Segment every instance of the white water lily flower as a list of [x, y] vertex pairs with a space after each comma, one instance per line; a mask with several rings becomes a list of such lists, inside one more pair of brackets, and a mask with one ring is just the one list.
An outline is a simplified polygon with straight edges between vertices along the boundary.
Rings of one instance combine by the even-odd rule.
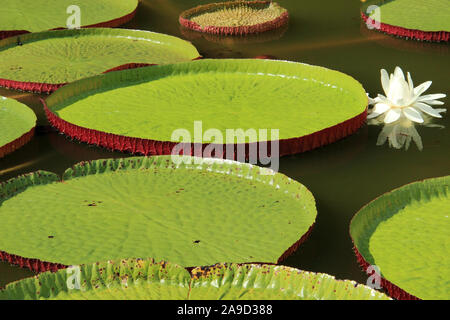
[[368, 120], [379, 116], [385, 114], [384, 123], [392, 123], [398, 120], [403, 116], [416, 123], [424, 123], [422, 113], [438, 118], [442, 118], [441, 113], [446, 111], [446, 109], [435, 109], [430, 105], [443, 105], [444, 103], [437, 100], [446, 97], [446, 94], [436, 94], [422, 95], [431, 85], [433, 81], [428, 81], [414, 88], [412, 79], [409, 71], [407, 74], [408, 81], [406, 81], [403, 71], [400, 67], [396, 67], [394, 73], [389, 76], [386, 70], [381, 69], [381, 83], [386, 96], [380, 94], [374, 99], [369, 98], [369, 104], [374, 105], [374, 107], [368, 116]]

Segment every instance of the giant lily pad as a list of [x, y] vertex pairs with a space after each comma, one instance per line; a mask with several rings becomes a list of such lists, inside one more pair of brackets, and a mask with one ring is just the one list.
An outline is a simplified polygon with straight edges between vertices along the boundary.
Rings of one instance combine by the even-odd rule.
[[115, 27], [125, 23], [133, 18], [138, 4], [138, 0], [31, 0], [3, 0], [0, 15], [0, 38], [30, 32], [37, 32], [60, 28], [66, 28], [68, 19], [77, 11], [73, 11], [74, 6], [78, 6], [80, 15], [80, 21], [81, 27]]
[[185, 27], [196, 31], [215, 34], [226, 35], [244, 35], [258, 33], [278, 28], [287, 24], [289, 17], [288, 11], [275, 2], [269, 1], [233, 1], [229, 2], [212, 3], [196, 7], [185, 11], [180, 15], [179, 20], [180, 24]]
[[113, 299], [166, 300], [323, 300], [388, 300], [387, 296], [370, 288], [347, 280], [343, 281], [326, 274], [307, 272], [283, 266], [222, 264], [206, 268], [196, 268], [189, 272], [183, 268], [171, 263], [161, 262], [157, 263], [152, 259], [130, 259], [118, 261], [111, 261], [79, 266], [53, 273], [48, 272], [10, 284], [0, 294], [0, 300], [9, 299], [19, 300], [26, 299], [37, 300], [58, 299], [109, 300]]
[[378, 0], [369, 2], [379, 5], [379, 10], [373, 10], [370, 14], [363, 11], [362, 16], [364, 20], [377, 29], [386, 33], [408, 38], [419, 40], [436, 41], [450, 41], [450, 21], [448, 18], [450, 14], [449, 0], [429, 0], [425, 1], [419, 0], [408, 0], [382, 1]]
[[352, 220], [350, 231], [360, 263], [366, 268], [370, 265], [377, 265], [383, 278], [383, 286], [387, 288], [391, 296], [401, 299], [450, 299], [450, 285], [447, 280], [450, 276], [450, 271], [446, 266], [450, 266], [450, 240], [449, 236], [450, 224], [450, 199], [448, 191], [450, 176], [440, 178], [430, 179], [408, 185], [388, 193], [370, 203], [359, 211]]
[[53, 91], [67, 83], [104, 72], [113, 70], [117, 67], [126, 68], [151, 64], [163, 64], [189, 61], [199, 57], [199, 53], [191, 43], [172, 36], [146, 31], [100, 28], [65, 30], [52, 31], [22, 35], [0, 41], [0, 58], [2, 62], [2, 68], [0, 72], [0, 86], [28, 91], [47, 92]]
[[[0, 249], [4, 260], [40, 271], [62, 267], [112, 259], [153, 257], [166, 260], [185, 266], [210, 265], [221, 261], [238, 262], [278, 262], [296, 249], [314, 223], [316, 215], [315, 201], [312, 195], [303, 185], [268, 169], [224, 160], [163, 156], [159, 157], [100, 160], [80, 164], [66, 171], [61, 182], [56, 174], [40, 172], [14, 179], [1, 186], [0, 193]], [[194, 164], [184, 162], [180, 164], [171, 159], [196, 160]]]
[[29, 108], [23, 104], [18, 102], [15, 100], [0, 96], [0, 158], [24, 145], [32, 138], [36, 124], [37, 119], [35, 113]]
[[[281, 155], [299, 153], [333, 142], [354, 132], [365, 122], [368, 100], [364, 89], [356, 80], [342, 73], [324, 68], [295, 62], [251, 59], [235, 59], [209, 60], [205, 59], [193, 62], [120, 71], [75, 82], [62, 88], [46, 99], [45, 108], [50, 122], [60, 131], [79, 140], [117, 150], [146, 154], [170, 154], [180, 139], [171, 137], [176, 129], [186, 129], [190, 134], [183, 142], [224, 145], [236, 143], [235, 136], [230, 135], [228, 129], [243, 129], [243, 133], [254, 130], [255, 135], [236, 134], [240, 139], [237, 143], [259, 144], [277, 140]], [[194, 121], [201, 121], [202, 130], [216, 129], [221, 134], [209, 141], [202, 141], [202, 134], [194, 131]], [[279, 130], [279, 136], [272, 139], [272, 130]], [[267, 135], [259, 135], [258, 129], [267, 129]], [[226, 157], [236, 155], [223, 150]]]
[[[434, 54], [442, 56], [448, 56], [450, 52], [450, 47], [447, 43], [443, 42], [412, 41], [400, 41], [398, 38], [388, 34], [384, 34], [379, 32], [374, 32], [368, 28], [365, 24], [361, 24], [360, 28], [360, 32], [362, 36], [369, 40], [373, 43], [379, 44], [380, 46], [405, 52], [411, 52], [423, 54]], [[186, 39], [193, 40], [187, 37], [183, 35]]]
[[207, 41], [219, 44], [228, 48], [236, 48], [243, 45], [250, 45], [279, 40], [281, 38], [282, 38], [288, 29], [288, 24], [287, 24], [276, 29], [268, 31], [261, 33], [257, 33], [245, 35], [231, 35], [225, 36], [225, 35], [200, 32], [187, 28], [180, 24], [180, 33], [182, 34], [183, 38], [193, 42], [203, 39]]

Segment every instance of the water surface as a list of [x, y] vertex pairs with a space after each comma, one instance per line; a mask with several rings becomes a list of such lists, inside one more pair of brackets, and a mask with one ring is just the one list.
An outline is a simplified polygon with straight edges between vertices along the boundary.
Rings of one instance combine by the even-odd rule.
[[[360, 18], [360, 2], [356, 0], [326, 0], [310, 1], [284, 0], [280, 3], [289, 10], [291, 18], [288, 28], [262, 35], [239, 39], [211, 37], [181, 29], [178, 23], [178, 14], [195, 5], [212, 2], [196, 0], [143, 0], [140, 5], [136, 18], [124, 27], [147, 30], [175, 35], [192, 41], [203, 56], [210, 58], [248, 58], [264, 55], [323, 66], [345, 72], [358, 80], [372, 96], [382, 92], [379, 74], [380, 67], [392, 72], [398, 64], [405, 72], [410, 71], [416, 84], [433, 79], [433, 84], [428, 93], [449, 93], [449, 44], [434, 44], [403, 40], [366, 29]], [[382, 146], [376, 146], [382, 127], [366, 125], [355, 134], [331, 145], [307, 153], [281, 158], [280, 171], [307, 186], [316, 197], [318, 212], [317, 223], [308, 241], [294, 254], [286, 260], [284, 264], [306, 270], [329, 273], [341, 279], [351, 279], [365, 284], [367, 277], [361, 270], [352, 251], [352, 244], [348, 230], [351, 217], [365, 204], [380, 195], [395, 188], [420, 179], [449, 175], [450, 140], [448, 135], [449, 115], [433, 122], [447, 128], [432, 128], [421, 126], [415, 128], [421, 137], [423, 146], [422, 152], [412, 141], [409, 150], [390, 148], [387, 143]], [[122, 154], [75, 142], [41, 127], [32, 141], [21, 149], [0, 160], [0, 182], [37, 169], [52, 171], [61, 174], [67, 167], [84, 160], [124, 156]], [[0, 89], [0, 95], [9, 96], [25, 103], [37, 112], [40, 126], [47, 125], [38, 96]], [[0, 286], [32, 274], [28, 271], [0, 262]]]

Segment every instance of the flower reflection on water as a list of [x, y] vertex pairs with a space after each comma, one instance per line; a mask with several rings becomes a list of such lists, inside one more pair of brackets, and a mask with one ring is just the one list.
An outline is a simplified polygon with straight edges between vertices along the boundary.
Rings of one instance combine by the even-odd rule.
[[[379, 125], [384, 124], [383, 128], [378, 137], [377, 142], [377, 146], [382, 146], [388, 141], [390, 147], [397, 149], [403, 149], [408, 150], [412, 140], [416, 145], [418, 150], [423, 151], [423, 144], [422, 139], [420, 135], [415, 126], [414, 122], [405, 117], [401, 117], [398, 121], [391, 123], [385, 124], [382, 120], [378, 119], [373, 119], [369, 120], [368, 125]], [[437, 128], [441, 129], [445, 128], [443, 125], [433, 124], [428, 119], [421, 125], [432, 128]]]

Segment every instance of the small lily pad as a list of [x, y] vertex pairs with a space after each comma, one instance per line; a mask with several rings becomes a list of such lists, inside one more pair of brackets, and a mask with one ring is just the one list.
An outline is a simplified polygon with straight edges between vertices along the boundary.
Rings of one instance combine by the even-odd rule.
[[349, 280], [337, 280], [332, 276], [326, 274], [307, 272], [288, 267], [256, 264], [252, 265], [223, 264], [205, 268], [196, 268], [189, 272], [185, 269], [172, 263], [156, 262], [152, 259], [128, 259], [78, 266], [55, 273], [46, 272], [34, 277], [9, 284], [4, 290], [0, 291], [0, 300], [100, 300], [292, 300], [389, 300], [387, 296], [368, 287]]
[[383, 195], [362, 208], [354, 217], [350, 227], [350, 231], [360, 263], [366, 268], [370, 265], [377, 265], [383, 278], [383, 286], [387, 288], [391, 296], [401, 299], [450, 299], [449, 269], [444, 266], [450, 266], [450, 200], [448, 188], [450, 180], [450, 176], [430, 179], [410, 184]]
[[0, 41], [0, 58], [2, 62], [2, 68], [0, 72], [0, 86], [27, 91], [44, 92], [52, 92], [66, 83], [113, 70], [119, 66], [132, 68], [136, 66], [174, 63], [188, 61], [199, 57], [199, 53], [191, 43], [172, 36], [146, 31], [100, 28], [89, 28], [91, 29], [62, 30], [28, 34], [13, 37]]
[[279, 28], [287, 24], [289, 18], [288, 11], [275, 2], [269, 1], [234, 1], [230, 2], [212, 3], [199, 6], [185, 11], [179, 16], [179, 21], [182, 26], [197, 31], [214, 34], [229, 35], [244, 35], [263, 32]]
[[0, 96], [0, 158], [12, 152], [27, 143], [33, 136], [37, 119], [35, 113], [30, 108], [23, 104], [18, 102], [15, 100]]
[[154, 257], [159, 260], [170, 260], [183, 266], [211, 265], [223, 261], [243, 263], [250, 262], [261, 262], [276, 263], [294, 251], [314, 223], [317, 214], [313, 196], [303, 185], [269, 169], [219, 159], [185, 158], [196, 163], [178, 163], [170, 156], [101, 160], [78, 164], [65, 172], [61, 182], [56, 174], [39, 172], [11, 180], [0, 186], [0, 258], [40, 271], [69, 266], [113, 259]]

